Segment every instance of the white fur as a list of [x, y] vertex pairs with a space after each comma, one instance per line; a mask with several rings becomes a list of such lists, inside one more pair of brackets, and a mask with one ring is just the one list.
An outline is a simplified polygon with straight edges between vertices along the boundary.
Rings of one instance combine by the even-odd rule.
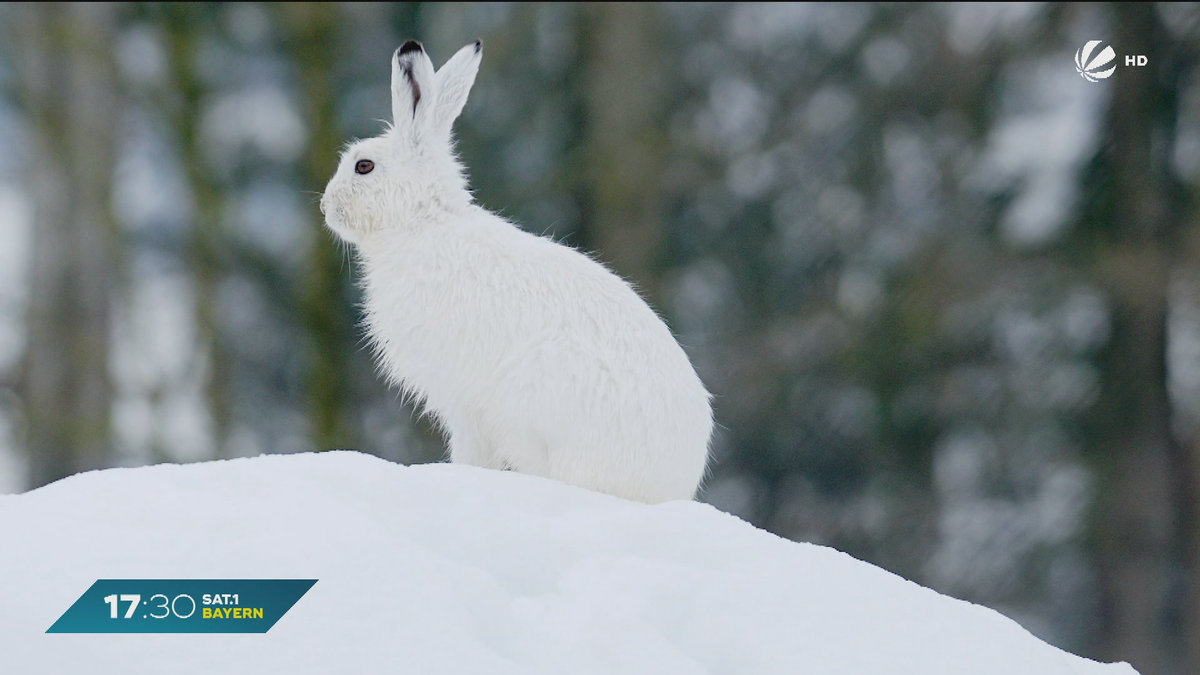
[[[692, 498], [703, 476], [713, 423], [709, 395], [684, 353], [663, 322], [626, 282], [586, 255], [545, 238], [529, 234], [473, 203], [453, 148], [450, 127], [464, 105], [482, 56], [480, 43], [466, 46], [436, 73], [423, 49], [392, 55], [393, 126], [382, 136], [349, 145], [320, 203], [330, 229], [356, 246], [364, 273], [367, 327], [378, 358], [389, 379], [420, 401], [448, 433], [451, 461], [498, 469], [508, 468], [647, 503]], [[364, 176], [354, 173], [357, 161], [374, 161], [374, 170]]]

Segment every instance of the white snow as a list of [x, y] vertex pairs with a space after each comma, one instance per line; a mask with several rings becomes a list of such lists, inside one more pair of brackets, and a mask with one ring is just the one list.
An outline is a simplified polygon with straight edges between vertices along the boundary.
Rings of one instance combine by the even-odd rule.
[[[75, 673], [404, 673], [500, 674], [505, 673], [639, 674], [712, 673], [982, 675], [1133, 675], [1129, 665], [1100, 665], [1050, 647], [995, 611], [946, 597], [829, 548], [786, 541], [700, 503], [638, 504], [525, 475], [445, 464], [406, 467], [350, 451], [89, 472], [25, 494], [0, 497], [0, 671], [6, 674]], [[317, 578], [318, 582], [267, 634], [45, 634], [45, 630], [98, 578]]]

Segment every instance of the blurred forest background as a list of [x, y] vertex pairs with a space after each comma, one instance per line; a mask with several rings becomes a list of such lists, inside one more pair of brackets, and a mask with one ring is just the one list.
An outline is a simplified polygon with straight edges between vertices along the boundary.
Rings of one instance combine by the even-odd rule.
[[[389, 113], [389, 55], [404, 38], [422, 39], [437, 65], [477, 36], [486, 42], [481, 73], [457, 131], [478, 201], [529, 228], [591, 251], [639, 286], [680, 337], [717, 401], [716, 461], [702, 499], [784, 537], [831, 545], [948, 594], [997, 608], [1051, 643], [1096, 659], [1128, 660], [1145, 675], [1200, 673], [1200, 13], [1195, 4], [682, 4], [36, 4], [0, 6], [0, 492], [18, 492], [91, 468], [352, 447], [404, 463], [441, 460], [444, 443], [382, 384], [362, 344], [354, 266], [323, 226], [315, 203], [346, 140], [378, 134]], [[1074, 53], [1093, 38], [1149, 61], [1093, 84], [1076, 73]]]

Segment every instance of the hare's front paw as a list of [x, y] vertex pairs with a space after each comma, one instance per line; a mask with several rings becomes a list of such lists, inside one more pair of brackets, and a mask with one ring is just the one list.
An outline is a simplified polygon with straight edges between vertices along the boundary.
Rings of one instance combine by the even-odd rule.
[[451, 430], [448, 446], [451, 462], [455, 463], [494, 469], [504, 469], [495, 459], [495, 453], [489, 450], [480, 435], [467, 427], [457, 426]]

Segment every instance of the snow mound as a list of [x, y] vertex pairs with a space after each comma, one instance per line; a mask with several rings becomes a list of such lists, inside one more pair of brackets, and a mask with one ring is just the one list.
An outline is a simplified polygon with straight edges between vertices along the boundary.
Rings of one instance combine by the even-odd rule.
[[[1131, 666], [1093, 663], [1049, 646], [995, 611], [943, 596], [833, 549], [783, 540], [701, 503], [679, 502], [647, 506], [516, 473], [444, 464], [403, 467], [357, 452], [333, 452], [89, 472], [22, 495], [0, 497], [0, 664], [4, 673], [273, 673], [636, 674], [769, 673], [973, 675], [1133, 675]], [[319, 582], [266, 634], [45, 634], [45, 630], [98, 578], [317, 578]]]

